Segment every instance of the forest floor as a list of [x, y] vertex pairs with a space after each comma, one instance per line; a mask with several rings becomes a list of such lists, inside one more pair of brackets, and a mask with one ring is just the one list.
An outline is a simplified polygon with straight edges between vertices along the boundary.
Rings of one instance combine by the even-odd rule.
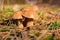
[[[13, 9], [15, 5], [14, 6], [12, 5], [7, 5], [9, 6], [5, 5], [3, 9], [4, 10], [0, 10], [0, 33], [1, 31], [0, 35], [0, 39], [3, 40], [1, 39], [12, 40], [60, 40], [60, 7], [58, 6], [54, 6], [48, 5], [42, 4], [44, 5], [39, 6], [38, 15], [39, 13], [39, 18], [40, 19], [33, 21], [37, 24], [35, 28], [34, 26], [31, 30], [27, 31], [23, 30], [23, 31], [18, 32], [14, 29], [16, 29], [16, 25], [15, 24], [9, 24], [9, 22], [10, 21], [4, 21], [10, 19], [11, 19], [11, 15], [13, 15], [14, 11]], [[31, 6], [29, 5], [18, 5], [20, 9], [21, 8], [25, 6], [28, 7], [26, 6]], [[1, 25], [2, 21], [4, 24], [7, 24], [5, 25]], [[48, 13], [51, 12], [51, 14]], [[2, 35], [7, 35], [5, 36]], [[9, 25], [8, 27], [8, 23]], [[22, 35], [22, 39], [21, 37]], [[6, 34], [6, 32], [7, 32], [7, 33]], [[24, 36], [26, 37], [23, 37]]]

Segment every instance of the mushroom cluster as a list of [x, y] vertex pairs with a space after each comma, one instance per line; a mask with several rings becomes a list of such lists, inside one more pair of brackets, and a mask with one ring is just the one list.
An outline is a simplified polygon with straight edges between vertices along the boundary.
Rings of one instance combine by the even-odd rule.
[[25, 7], [18, 11], [17, 11], [14, 13], [12, 18], [16, 20], [17, 20], [18, 28], [21, 29], [22, 28], [23, 29], [25, 27], [30, 27], [34, 25], [34, 20], [37, 20], [38, 18], [38, 12], [37, 14], [38, 7], [36, 6], [28, 6], [30, 7]]

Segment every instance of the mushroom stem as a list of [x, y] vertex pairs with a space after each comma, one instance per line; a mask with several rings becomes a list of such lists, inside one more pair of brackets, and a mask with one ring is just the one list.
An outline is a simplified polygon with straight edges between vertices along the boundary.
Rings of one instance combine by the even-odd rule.
[[33, 25], [33, 20], [29, 21], [28, 21], [26, 26], [30, 28], [32, 28], [34, 24]]
[[19, 19], [18, 21], [18, 27], [19, 31], [21, 29], [23, 29], [23, 25], [21, 21]]
[[33, 21], [29, 21], [28, 23], [27, 21], [27, 26], [33, 26]]

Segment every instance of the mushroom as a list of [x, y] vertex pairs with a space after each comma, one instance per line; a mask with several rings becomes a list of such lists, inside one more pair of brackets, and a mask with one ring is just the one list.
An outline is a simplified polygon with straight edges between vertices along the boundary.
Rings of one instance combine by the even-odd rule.
[[31, 9], [33, 10], [31, 11], [38, 11], [39, 10], [38, 6], [34, 5], [33, 5]]
[[29, 6], [21, 8], [21, 11], [24, 11], [22, 12], [27, 11], [31, 11], [31, 6]]
[[24, 27], [30, 27], [30, 28], [34, 25], [33, 21], [37, 19], [38, 19], [38, 15], [37, 12], [33, 11], [25, 11], [25, 13], [24, 11], [22, 15], [25, 19], [26, 20], [22, 23], [26, 26]]
[[29, 6], [25, 7], [22, 8], [22, 11], [38, 11], [39, 10], [38, 6], [34, 5], [33, 6]]
[[22, 18], [23, 20], [22, 16], [22, 12], [21, 11], [17, 11], [13, 14], [12, 19], [17, 21], [14, 22], [18, 21], [17, 22], [17, 26], [19, 26], [17, 28], [18, 30], [23, 29], [23, 25], [22, 22], [23, 22]]

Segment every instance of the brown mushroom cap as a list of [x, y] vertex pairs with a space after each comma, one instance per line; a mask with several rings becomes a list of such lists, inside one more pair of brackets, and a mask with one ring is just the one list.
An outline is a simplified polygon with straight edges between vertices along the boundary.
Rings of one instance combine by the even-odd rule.
[[38, 16], [37, 12], [33, 11], [25, 11], [22, 15], [27, 18], [31, 18], [36, 20], [37, 18], [38, 20]]
[[29, 6], [25, 7], [22, 8], [22, 11], [37, 11], [38, 10], [38, 6], [34, 5], [33, 6]]
[[38, 11], [39, 10], [38, 6], [34, 5], [33, 5], [31, 9], [34, 11]]
[[22, 19], [22, 12], [21, 11], [17, 11], [13, 14], [12, 18], [15, 19]]
[[27, 18], [38, 19], [38, 15], [36, 11], [38, 10], [38, 6], [34, 5], [32, 6], [30, 6], [22, 8], [23, 15], [22, 13], [22, 15]]
[[29, 7], [23, 7], [22, 9], [23, 13], [25, 11], [31, 11], [31, 6], [27, 6]]

